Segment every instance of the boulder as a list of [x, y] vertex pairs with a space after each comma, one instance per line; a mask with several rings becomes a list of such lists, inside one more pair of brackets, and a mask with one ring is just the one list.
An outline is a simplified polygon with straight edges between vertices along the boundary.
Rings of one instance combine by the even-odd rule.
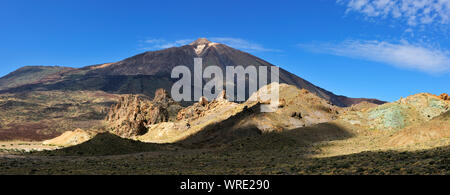
[[207, 99], [207, 98], [202, 96], [202, 98], [201, 96], [198, 103], [202, 106], [205, 106], [209, 103]]

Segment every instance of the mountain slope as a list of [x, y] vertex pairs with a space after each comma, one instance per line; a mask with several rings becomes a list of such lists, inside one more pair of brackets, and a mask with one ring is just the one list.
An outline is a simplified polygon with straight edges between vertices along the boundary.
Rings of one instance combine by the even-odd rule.
[[443, 95], [438, 96], [427, 93], [421, 93], [402, 98], [395, 102], [385, 104], [364, 110], [359, 111], [349, 112], [341, 116], [341, 119], [351, 124], [366, 127], [375, 130], [399, 130], [412, 125], [415, 125], [429, 121], [449, 111], [450, 109], [450, 101], [446, 99]]
[[[228, 66], [236, 66], [241, 65], [245, 67], [252, 65], [257, 67], [264, 66], [269, 67], [273, 65], [259, 58], [247, 53], [232, 48], [223, 44], [213, 43], [205, 39], [200, 39], [188, 45], [170, 48], [162, 50], [143, 53], [123, 60], [119, 62], [85, 67], [80, 69], [75, 69], [61, 72], [58, 76], [58, 80], [51, 80], [54, 82], [29, 82], [8, 88], [5, 83], [0, 83], [0, 93], [11, 92], [17, 92], [37, 90], [100, 90], [111, 93], [130, 94], [144, 94], [150, 96], [154, 96], [154, 91], [159, 88], [163, 88], [170, 91], [171, 87], [176, 80], [169, 77], [174, 66], [185, 65], [193, 72], [194, 63], [193, 59], [199, 57], [203, 58], [203, 67], [218, 65], [223, 71]], [[363, 101], [367, 101], [380, 104], [385, 102], [369, 99], [354, 99], [336, 95], [313, 84], [285, 70], [280, 68], [280, 82], [296, 86], [301, 89], [306, 89], [324, 99], [329, 101], [335, 105], [344, 107]], [[9, 75], [10, 78], [15, 75]]]
[[67, 71], [72, 70], [72, 68], [55, 66], [27, 66], [19, 69], [1, 78], [0, 79], [0, 90], [4, 90], [10, 88], [36, 83], [43, 82], [44, 79], [57, 78], [57, 73], [61, 73]]
[[413, 125], [402, 130], [393, 135], [388, 142], [388, 144], [396, 146], [401, 146], [415, 144], [423, 144], [431, 141], [435, 143], [441, 141], [439, 140], [447, 141], [450, 136], [450, 111], [447, 112], [437, 117], [436, 117], [429, 121]]

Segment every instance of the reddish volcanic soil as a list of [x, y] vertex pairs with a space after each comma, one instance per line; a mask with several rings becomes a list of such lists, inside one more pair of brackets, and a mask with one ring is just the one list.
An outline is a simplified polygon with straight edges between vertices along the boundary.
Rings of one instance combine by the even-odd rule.
[[49, 139], [57, 136], [61, 133], [51, 132], [47, 132], [45, 131], [49, 128], [47, 126], [43, 124], [36, 123], [34, 124], [14, 124], [10, 125], [7, 127], [0, 128], [0, 141], [11, 140], [36, 141], [41, 141]]

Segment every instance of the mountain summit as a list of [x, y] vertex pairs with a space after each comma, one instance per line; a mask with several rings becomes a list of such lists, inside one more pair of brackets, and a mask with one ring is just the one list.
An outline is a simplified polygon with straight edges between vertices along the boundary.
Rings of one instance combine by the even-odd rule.
[[[9, 93], [42, 90], [70, 90], [74, 91], [83, 90], [101, 90], [109, 93], [122, 94], [142, 94], [153, 96], [156, 89], [162, 88], [169, 91], [176, 80], [171, 78], [171, 72], [174, 67], [181, 65], [187, 66], [192, 72], [194, 65], [194, 58], [200, 57], [203, 58], [203, 68], [214, 65], [219, 67], [225, 72], [226, 66], [265, 66], [269, 67], [273, 65], [266, 61], [250, 54], [219, 43], [214, 43], [204, 38], [200, 38], [190, 44], [179, 47], [174, 47], [156, 51], [145, 52], [118, 62], [88, 66], [81, 68], [68, 68], [52, 69], [52, 71], [41, 71], [46, 69], [40, 68], [39, 78], [33, 78], [37, 70], [35, 71], [26, 71], [20, 70], [20, 74], [14, 72], [0, 79], [0, 93]], [[367, 101], [379, 104], [384, 102], [371, 99], [356, 99], [336, 95], [309, 82], [281, 68], [280, 67], [279, 82], [296, 86], [300, 89], [306, 89], [311, 92], [324, 99], [329, 101], [335, 105], [343, 107], [358, 103], [362, 101]], [[28, 78], [26, 82], [22, 78]]]
[[195, 51], [197, 55], [201, 55], [207, 48], [213, 45], [215, 45], [218, 43], [214, 43], [205, 38], [200, 38], [195, 41], [189, 44], [189, 45], [193, 46]]
[[205, 38], [200, 38], [195, 41], [189, 44], [190, 45], [194, 46], [203, 45], [213, 44], [214, 43]]

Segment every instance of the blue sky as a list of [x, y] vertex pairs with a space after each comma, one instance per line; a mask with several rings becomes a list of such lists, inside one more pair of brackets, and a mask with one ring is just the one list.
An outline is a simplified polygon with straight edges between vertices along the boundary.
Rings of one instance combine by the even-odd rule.
[[199, 37], [206, 37], [216, 42], [221, 42], [253, 54], [290, 71], [311, 82], [334, 93], [354, 97], [368, 97], [391, 101], [420, 92], [428, 92], [436, 94], [450, 91], [450, 42], [449, 38], [450, 14], [450, 0], [307, 0], [297, 1], [230, 0], [204, 1], [168, 0], [164, 1], [112, 0], [1, 0], [0, 5], [0, 76], [26, 65], [56, 65], [77, 67], [108, 62], [115, 62], [142, 52], [185, 44]]

